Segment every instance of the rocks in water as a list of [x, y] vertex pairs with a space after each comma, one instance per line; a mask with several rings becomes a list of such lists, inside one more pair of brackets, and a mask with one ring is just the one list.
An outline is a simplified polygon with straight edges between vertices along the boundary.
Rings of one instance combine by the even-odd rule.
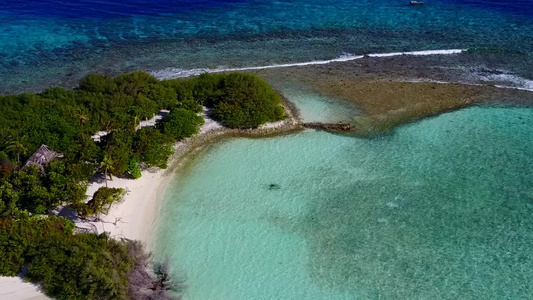
[[355, 126], [353, 124], [343, 123], [324, 123], [314, 122], [312, 123], [306, 123], [305, 122], [304, 127], [313, 129], [330, 131], [335, 132], [351, 132], [355, 130]]

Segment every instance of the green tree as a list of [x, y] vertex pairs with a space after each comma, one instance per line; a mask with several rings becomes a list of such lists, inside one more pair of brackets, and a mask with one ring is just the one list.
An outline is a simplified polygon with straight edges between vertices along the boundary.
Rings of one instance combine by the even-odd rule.
[[204, 122], [203, 117], [199, 116], [194, 112], [183, 108], [178, 108], [171, 110], [167, 116], [165, 121], [161, 123], [159, 127], [163, 133], [171, 136], [177, 139], [182, 139], [190, 136], [194, 134], [198, 133], [200, 124], [201, 126]]
[[80, 81], [79, 88], [80, 90], [94, 93], [109, 94], [114, 92], [117, 88], [116, 84], [110, 76], [102, 74], [89, 74]]
[[168, 158], [173, 152], [173, 147], [174, 139], [172, 136], [166, 135], [155, 129], [144, 128], [136, 132], [133, 144], [133, 150], [140, 159], [142, 161], [151, 166], [166, 168]]
[[114, 167], [113, 166], [113, 161], [110, 156], [106, 153], [105, 153], [103, 158], [101, 162], [100, 163], [100, 167], [104, 172], [104, 176], [106, 183], [106, 188], [107, 186], [107, 175], [109, 174], [110, 181], [111, 179], [112, 181], [112, 177], [110, 172], [113, 171]]
[[38, 247], [39, 244], [48, 239], [53, 241], [65, 234], [71, 234], [74, 227], [72, 223], [65, 219], [52, 216], [44, 218], [27, 217], [16, 220], [14, 219], [0, 218], [0, 258], [0, 276], [14, 276], [20, 272], [22, 267], [27, 260], [28, 251], [33, 247]]
[[118, 202], [122, 201], [122, 197], [124, 193], [124, 189], [116, 188], [100, 187], [94, 194], [91, 200], [87, 203], [87, 207], [84, 216], [92, 215], [96, 215], [100, 213], [107, 214], [112, 204]]
[[18, 193], [13, 190], [13, 185], [8, 182], [4, 182], [0, 187], [0, 216], [7, 217], [11, 217], [17, 214], [18, 210], [18, 200], [19, 196]]
[[54, 198], [45, 186], [41, 185], [41, 170], [34, 166], [31, 165], [18, 172], [15, 172], [7, 179], [12, 186], [13, 191], [16, 191], [17, 195], [17, 207], [28, 211], [32, 213], [36, 213], [41, 214], [45, 213], [50, 209], [56, 206], [60, 203], [60, 200]]
[[128, 166], [128, 173], [133, 179], [137, 179], [141, 177], [142, 175], [141, 171], [138, 165], [138, 161], [135, 159], [133, 159], [129, 161]]
[[81, 127], [81, 131], [83, 132], [84, 126], [89, 122], [90, 118], [90, 117], [82, 108], [78, 108], [76, 111], [76, 116]]
[[17, 158], [17, 162], [20, 166], [20, 155], [25, 155], [27, 151], [27, 149], [22, 142], [18, 141], [14, 140], [16, 141], [11, 141], [6, 148], [7, 151], [12, 153], [16, 155]]
[[220, 93], [212, 96], [213, 109], [212, 112], [213, 117], [221, 121], [227, 126], [233, 128], [255, 128], [264, 123], [268, 122], [281, 120], [286, 117], [281, 106], [281, 96], [277, 93], [263, 80], [257, 76], [251, 74], [237, 73], [231, 73], [221, 79], [220, 86]]
[[106, 148], [106, 154], [112, 159], [112, 163], [113, 169], [108, 173], [118, 176], [122, 176], [127, 172], [128, 168], [128, 163], [132, 158], [133, 153], [132, 148], [134, 137], [135, 132], [131, 130], [116, 130], [110, 134], [105, 138]]
[[56, 201], [74, 205], [85, 201], [88, 183], [81, 174], [77, 174], [77, 164], [68, 165], [63, 161], [53, 161], [44, 167], [45, 175], [42, 179], [42, 183], [49, 191], [52, 198], [56, 199]]

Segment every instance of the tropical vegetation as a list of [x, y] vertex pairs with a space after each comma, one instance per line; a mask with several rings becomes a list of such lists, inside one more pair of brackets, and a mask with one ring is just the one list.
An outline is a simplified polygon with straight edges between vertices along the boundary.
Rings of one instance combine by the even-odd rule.
[[[206, 106], [214, 117], [230, 128], [255, 128], [266, 122], [279, 120], [285, 118], [281, 105], [281, 97], [256, 75], [238, 73], [220, 74], [206, 74], [187, 80], [159, 80], [147, 73], [138, 71], [113, 77], [100, 74], [88, 74], [73, 91], [54, 86], [38, 94], [0, 95], [0, 213], [0, 276], [14, 276], [26, 269], [26, 279], [41, 284], [46, 293], [58, 299], [156, 299], [164, 299], [168, 276], [164, 268], [159, 268], [160, 280], [145, 271], [149, 258], [138, 242], [112, 239], [105, 234], [74, 233], [74, 225], [66, 219], [48, 215], [58, 206], [69, 206], [75, 209], [80, 217], [90, 217], [106, 212], [112, 204], [121, 200], [124, 190], [105, 187], [100, 188], [89, 201], [86, 195], [89, 181], [96, 175], [111, 180], [113, 176], [135, 178], [142, 176], [141, 169], [151, 167], [165, 168], [175, 142], [197, 133], [204, 120], [200, 114]], [[39, 165], [23, 164], [42, 144], [61, 154], [61, 158]], [[140, 122], [163, 112], [167, 114], [157, 126], [141, 128]]]

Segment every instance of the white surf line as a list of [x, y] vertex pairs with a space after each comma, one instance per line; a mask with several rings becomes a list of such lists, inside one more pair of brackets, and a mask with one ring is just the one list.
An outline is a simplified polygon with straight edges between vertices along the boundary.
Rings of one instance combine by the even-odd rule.
[[501, 85], [493, 85], [498, 88], [509, 89], [520, 90], [524, 91], [528, 91], [533, 92], [533, 88], [529, 88], [513, 87]]
[[377, 53], [362, 55], [357, 55], [347, 54], [343, 55], [338, 58], [329, 60], [321, 60], [297, 63], [277, 64], [253, 67], [229, 68], [216, 68], [218, 69], [203, 68], [191, 69], [187, 70], [176, 68], [168, 68], [163, 70], [151, 72], [151, 74], [161, 80], [167, 79], [180, 78], [198, 75], [205, 73], [214, 73], [225, 72], [244, 71], [257, 70], [293, 67], [315, 65], [322, 65], [337, 62], [344, 62], [356, 60], [366, 57], [389, 57], [405, 55], [421, 56], [432, 55], [442, 55], [459, 54], [468, 50], [466, 49], [447, 49], [445, 50], [436, 50], [414, 51], [403, 52], [381, 53]]
[[496, 85], [488, 83], [482, 84], [484, 83], [478, 83], [460, 82], [462, 81], [454, 82], [442, 81], [432, 80], [418, 79], [416, 80], [402, 80], [402, 82], [415, 83], [427, 83], [448, 84], [459, 84], [471, 86], [479, 86], [483, 87], [492, 86], [497, 88], [508, 89], [526, 91], [533, 92], [533, 88], [514, 87], [510, 86], [500, 85]]

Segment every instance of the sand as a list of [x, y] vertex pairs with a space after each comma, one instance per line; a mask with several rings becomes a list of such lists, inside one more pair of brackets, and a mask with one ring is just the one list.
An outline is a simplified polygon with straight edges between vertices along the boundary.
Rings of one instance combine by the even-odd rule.
[[[117, 204], [112, 205], [107, 215], [99, 215], [100, 220], [92, 222], [84, 222], [80, 221], [76, 222], [77, 227], [100, 233], [108, 232], [111, 237], [119, 239], [124, 238], [134, 240], [139, 240], [145, 243], [147, 242], [157, 208], [156, 204], [159, 192], [163, 189], [169, 176], [165, 176], [163, 170], [151, 171], [146, 170], [142, 172], [142, 177], [136, 180], [120, 178], [114, 178], [111, 180], [107, 180], [107, 187], [122, 188], [126, 191], [123, 201]], [[91, 195], [101, 187], [106, 186], [105, 182], [91, 184], [88, 189], [88, 194]]]
[[[142, 177], [136, 180], [113, 177], [112, 181], [107, 179], [107, 187], [122, 188], [126, 191], [122, 202], [112, 205], [107, 215], [99, 215], [99, 221], [92, 221], [74, 220], [78, 229], [100, 233], [107, 232], [113, 238], [123, 238], [142, 241], [147, 247], [157, 215], [159, 194], [163, 192], [167, 183], [172, 177], [173, 172], [159, 169], [142, 170]], [[36, 285], [29, 283], [18, 277], [0, 277], [0, 300], [27, 300], [50, 299], [42, 293]], [[204, 115], [205, 123], [200, 129], [200, 133], [195, 137], [176, 143], [174, 156], [170, 160], [175, 160], [188, 149], [192, 139], [223, 130], [224, 126]], [[89, 199], [99, 187], [106, 186], [105, 181], [91, 183], [87, 192]], [[64, 216], [69, 216], [69, 210], [63, 212]], [[169, 165], [176, 162], [171, 161]]]
[[24, 281], [24, 280], [18, 277], [0, 277], [0, 299], [5, 300], [32, 300], [51, 299], [47, 297], [40, 291], [38, 286]]
[[[259, 137], [301, 130], [300, 121], [294, 108], [285, 102], [285, 109], [290, 118], [282, 121], [265, 124], [254, 130], [242, 130], [226, 128], [208, 116], [209, 112], [204, 107], [204, 115], [205, 122], [201, 127], [197, 135], [176, 143], [174, 147], [175, 152], [169, 160], [169, 168], [165, 170], [153, 168], [142, 171], [142, 177], [138, 179], [113, 178], [112, 180], [107, 180], [107, 187], [122, 188], [126, 191], [122, 201], [111, 206], [107, 215], [100, 214], [97, 221], [88, 221], [77, 219], [68, 208], [57, 214], [71, 218], [75, 223], [78, 231], [85, 231], [101, 233], [106, 232], [112, 237], [118, 239], [123, 238], [142, 241], [149, 250], [151, 237], [154, 232], [156, 222], [160, 196], [175, 173], [174, 170], [182, 164], [191, 153], [227, 134], [231, 136], [242, 136]], [[0, 299], [34, 300], [39, 299], [50, 299], [40, 292], [38, 286], [29, 283], [18, 277], [0, 277]], [[86, 194], [90, 198], [101, 187], [106, 186], [106, 180], [90, 183]]]

